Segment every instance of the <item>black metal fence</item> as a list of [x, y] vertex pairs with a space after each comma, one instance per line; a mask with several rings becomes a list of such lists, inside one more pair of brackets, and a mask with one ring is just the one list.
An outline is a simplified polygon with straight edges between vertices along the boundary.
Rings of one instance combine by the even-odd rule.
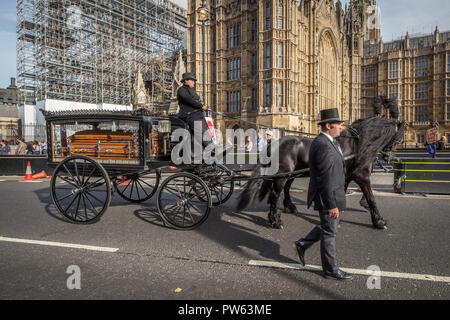
[[16, 137], [22, 137], [25, 142], [32, 141], [43, 141], [43, 142], [47, 140], [46, 133], [46, 126], [39, 124], [31, 124], [23, 125], [19, 124], [0, 124], [0, 140], [5, 140], [11, 145], [17, 144]]

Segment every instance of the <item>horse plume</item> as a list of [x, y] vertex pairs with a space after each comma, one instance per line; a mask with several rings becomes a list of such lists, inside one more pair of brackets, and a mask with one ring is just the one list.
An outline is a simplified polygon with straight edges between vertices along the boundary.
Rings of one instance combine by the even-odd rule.
[[374, 112], [375, 116], [380, 116], [382, 112], [382, 108], [385, 107], [385, 108], [389, 108], [389, 112], [392, 119], [398, 120], [399, 116], [399, 110], [396, 98], [387, 98], [384, 96], [379, 96], [374, 98], [373, 104]]

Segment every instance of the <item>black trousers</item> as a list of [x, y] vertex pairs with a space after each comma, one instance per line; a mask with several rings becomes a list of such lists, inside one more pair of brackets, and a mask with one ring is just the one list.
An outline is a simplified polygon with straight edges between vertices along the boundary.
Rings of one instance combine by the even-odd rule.
[[[203, 116], [199, 113], [195, 113], [194, 115], [190, 115], [183, 119], [189, 126], [194, 135], [194, 139], [204, 147], [205, 147], [211, 143], [212, 141], [211, 137], [210, 137], [209, 133], [209, 129]], [[196, 131], [195, 124], [197, 121], [201, 122], [201, 128], [200, 126], [201, 131]], [[205, 134], [205, 132], [208, 132], [208, 134]]]
[[339, 212], [339, 219], [334, 219], [329, 215], [328, 211], [319, 211], [320, 224], [315, 226], [308, 234], [306, 237], [300, 239], [299, 243], [307, 249], [320, 240], [320, 251], [323, 271], [332, 272], [332, 273], [337, 272], [338, 268], [336, 257], [336, 243], [335, 243], [337, 231], [342, 212]]

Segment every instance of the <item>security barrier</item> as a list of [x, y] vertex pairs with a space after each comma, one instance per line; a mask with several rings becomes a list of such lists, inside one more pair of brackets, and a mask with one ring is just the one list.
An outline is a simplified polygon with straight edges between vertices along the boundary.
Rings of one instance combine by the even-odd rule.
[[[433, 158], [431, 154], [429, 154], [425, 148], [416, 148], [414, 149], [410, 148], [412, 149], [397, 149], [395, 153], [396, 157], [401, 158]], [[441, 151], [437, 151], [436, 154], [436, 158], [450, 158], [450, 150], [445, 150]]]
[[414, 157], [398, 158], [394, 163], [394, 189], [396, 192], [407, 193], [425, 193], [450, 194], [450, 157], [438, 157], [437, 158], [425, 157]]
[[0, 155], [0, 176], [11, 175], [24, 176], [26, 169], [28, 161], [30, 161], [32, 169], [32, 174], [38, 173], [44, 170], [49, 175], [51, 175], [52, 170], [49, 169], [47, 165], [47, 155]]

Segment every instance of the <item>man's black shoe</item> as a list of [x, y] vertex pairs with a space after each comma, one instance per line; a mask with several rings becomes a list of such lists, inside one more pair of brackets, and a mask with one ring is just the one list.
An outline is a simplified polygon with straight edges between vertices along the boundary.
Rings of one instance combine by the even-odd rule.
[[324, 274], [325, 278], [339, 280], [350, 280], [354, 277], [352, 275], [341, 270], [339, 268], [338, 271], [334, 273], [329, 272], [325, 271]]
[[297, 241], [295, 241], [294, 244], [294, 248], [296, 251], [298, 255], [299, 261], [300, 259], [300, 263], [303, 267], [305, 266], [305, 262], [304, 255], [306, 249]]

